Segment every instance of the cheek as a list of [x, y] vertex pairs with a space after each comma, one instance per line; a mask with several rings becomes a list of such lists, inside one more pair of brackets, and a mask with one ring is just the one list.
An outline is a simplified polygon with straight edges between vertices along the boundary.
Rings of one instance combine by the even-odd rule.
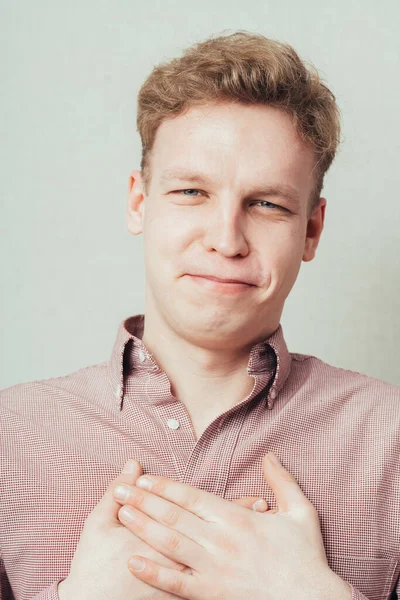
[[290, 227], [288, 223], [282, 223], [282, 226], [276, 226], [270, 229], [263, 237], [264, 256], [270, 257], [271, 265], [278, 265], [287, 266], [297, 262], [298, 256], [302, 254], [304, 246], [305, 236], [299, 224], [294, 224]]
[[301, 263], [304, 247], [304, 240], [302, 232], [296, 227], [281, 229], [276, 231], [277, 235], [270, 236], [267, 246], [264, 243], [265, 251], [263, 263], [266, 271], [266, 276], [269, 273], [273, 287], [278, 288], [290, 289], [296, 279]]
[[193, 237], [193, 228], [181, 215], [171, 214], [161, 214], [157, 215], [152, 215], [145, 221], [143, 233], [143, 238], [144, 256], [146, 272], [153, 280], [168, 282], [179, 274], [179, 268], [182, 261], [181, 258], [190, 244]]
[[160, 212], [157, 214], [149, 215], [144, 224], [144, 238], [147, 239], [148, 245], [168, 253], [172, 250], [181, 247], [185, 245], [185, 241], [193, 237], [193, 232], [195, 228], [187, 216], [174, 212]]

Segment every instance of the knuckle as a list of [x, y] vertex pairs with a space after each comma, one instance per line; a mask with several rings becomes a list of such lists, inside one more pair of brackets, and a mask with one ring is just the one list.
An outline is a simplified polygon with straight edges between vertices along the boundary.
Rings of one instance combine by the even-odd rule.
[[292, 473], [286, 470], [282, 470], [280, 476], [284, 479], [290, 482], [296, 483], [297, 484], [296, 478], [294, 477]]
[[170, 576], [170, 580], [168, 586], [170, 591], [175, 594], [175, 595], [184, 597], [183, 592], [183, 581], [181, 577], [177, 572], [173, 572]]
[[166, 484], [159, 480], [153, 480], [152, 484], [151, 493], [158, 495], [163, 496], [164, 492], [165, 492]]
[[169, 509], [161, 516], [161, 521], [164, 525], [171, 526], [175, 526], [178, 522], [180, 517], [180, 513], [178, 509], [173, 507]]
[[312, 504], [312, 503], [308, 501], [301, 505], [298, 509], [299, 514], [302, 518], [306, 520], [311, 519], [318, 519], [318, 514], [316, 509]]
[[198, 509], [200, 505], [199, 497], [197, 493], [195, 492], [189, 492], [185, 497], [184, 502], [185, 508], [191, 511], [194, 509]]
[[172, 534], [168, 534], [165, 538], [164, 543], [165, 548], [169, 551], [170, 551], [174, 552], [179, 549], [180, 545], [180, 537], [173, 533]]

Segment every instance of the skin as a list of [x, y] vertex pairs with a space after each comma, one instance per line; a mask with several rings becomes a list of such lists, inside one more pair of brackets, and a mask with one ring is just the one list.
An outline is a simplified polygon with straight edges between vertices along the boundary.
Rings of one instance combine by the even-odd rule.
[[275, 600], [294, 597], [299, 600], [352, 600], [351, 586], [329, 568], [326, 556], [317, 513], [291, 474], [277, 461], [270, 461], [277, 456], [270, 452], [263, 460], [264, 477], [274, 493], [278, 508], [260, 514], [207, 492], [163, 477], [146, 475], [137, 479], [136, 486], [115, 486], [114, 497], [120, 501], [125, 488], [124, 504], [118, 514], [120, 520], [135, 536], [166, 557], [188, 567], [184, 570], [173, 569], [138, 553], [131, 557], [140, 561], [134, 567], [129, 560], [128, 565], [136, 578], [159, 590], [190, 600], [218, 600], [225, 598], [240, 600], [247, 598], [254, 600]]
[[[129, 178], [127, 217], [128, 231], [134, 235], [143, 234], [146, 275], [146, 303], [143, 342], [161, 368], [168, 374], [173, 395], [185, 405], [198, 438], [215, 417], [240, 402], [252, 391], [255, 379], [246, 373], [251, 347], [274, 332], [279, 324], [285, 300], [294, 284], [302, 262], [314, 259], [324, 222], [326, 200], [321, 198], [313, 213], [309, 215], [309, 200], [314, 181], [315, 158], [311, 147], [300, 139], [289, 116], [280, 109], [262, 105], [251, 106], [218, 103], [190, 109], [187, 113], [163, 122], [157, 132], [151, 158], [151, 183], [146, 197], [141, 172], [133, 170]], [[188, 273], [211, 274], [217, 277], [238, 279], [249, 278], [254, 285], [241, 294], [231, 294], [202, 285], [188, 277]], [[161, 181], [164, 171], [178, 168], [187, 171], [200, 171], [211, 179], [208, 183], [184, 180]], [[271, 185], [290, 186], [298, 198], [292, 203], [286, 195], [264, 195], [253, 192]]]
[[[58, 584], [58, 592], [59, 600], [100, 600], [104, 599], [121, 600], [175, 600], [176, 596], [167, 592], [159, 590], [137, 578], [133, 577], [126, 564], [127, 558], [133, 554], [139, 554], [157, 562], [160, 566], [166, 566], [174, 570], [186, 570], [186, 566], [173, 560], [158, 552], [122, 524], [118, 517], [120, 502], [114, 498], [114, 489], [122, 485], [134, 487], [138, 478], [143, 474], [141, 465], [135, 460], [129, 460], [119, 475], [111, 481], [104, 494], [86, 519], [70, 567], [68, 576]], [[234, 501], [246, 511], [252, 508], [256, 498], [240, 498]], [[265, 502], [261, 509], [265, 512], [267, 508]]]

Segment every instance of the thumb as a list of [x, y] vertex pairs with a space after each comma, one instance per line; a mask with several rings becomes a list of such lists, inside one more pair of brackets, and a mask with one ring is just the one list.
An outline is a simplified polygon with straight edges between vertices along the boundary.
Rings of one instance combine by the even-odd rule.
[[143, 473], [142, 468], [139, 462], [134, 459], [129, 459], [124, 466], [120, 474], [110, 482], [103, 496], [95, 508], [93, 512], [101, 511], [102, 515], [106, 515], [107, 521], [110, 517], [119, 522], [118, 517], [118, 513], [121, 507], [121, 505], [114, 497], [113, 493], [116, 486], [120, 484], [134, 485], [139, 476]]
[[258, 512], [266, 512], [268, 509], [268, 502], [264, 499], [257, 496], [252, 497], [243, 497], [236, 499], [232, 500], [232, 502], [241, 506], [247, 508], [254, 510]]
[[300, 510], [303, 512], [304, 508], [314, 508], [301, 489], [295, 478], [280, 462], [276, 455], [272, 451], [264, 456], [263, 461], [263, 470], [265, 479], [273, 492], [277, 502], [279, 512], [295, 512]]

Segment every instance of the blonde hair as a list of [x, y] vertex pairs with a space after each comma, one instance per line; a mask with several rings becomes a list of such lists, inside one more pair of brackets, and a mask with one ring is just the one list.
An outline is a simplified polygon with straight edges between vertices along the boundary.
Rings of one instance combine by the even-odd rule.
[[281, 108], [292, 116], [294, 125], [300, 137], [312, 146], [315, 156], [314, 176], [315, 180], [310, 200], [310, 214], [318, 204], [324, 177], [334, 158], [340, 141], [340, 114], [334, 95], [322, 81], [315, 67], [310, 63], [305, 64], [291, 46], [268, 38], [262, 35], [241, 30], [229, 35], [213, 36], [186, 49], [180, 57], [156, 65], [138, 92], [137, 127], [142, 143], [141, 169], [146, 196], [151, 182], [150, 159], [158, 127], [164, 120], [184, 113], [192, 107], [223, 101], [238, 103], [268, 105]]

